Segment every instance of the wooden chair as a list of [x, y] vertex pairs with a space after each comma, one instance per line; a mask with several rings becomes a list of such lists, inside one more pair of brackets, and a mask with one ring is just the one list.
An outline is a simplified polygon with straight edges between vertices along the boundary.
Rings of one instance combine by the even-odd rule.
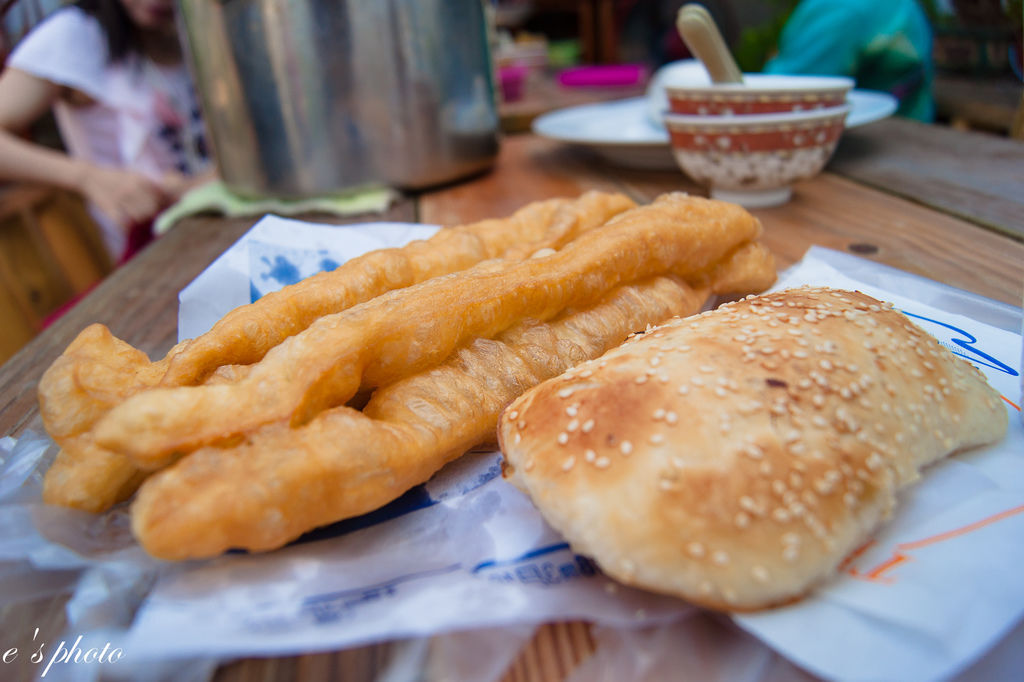
[[93, 286], [114, 268], [94, 222], [77, 195], [47, 187], [16, 184], [0, 187], [0, 363], [4, 362], [41, 330], [50, 316]]

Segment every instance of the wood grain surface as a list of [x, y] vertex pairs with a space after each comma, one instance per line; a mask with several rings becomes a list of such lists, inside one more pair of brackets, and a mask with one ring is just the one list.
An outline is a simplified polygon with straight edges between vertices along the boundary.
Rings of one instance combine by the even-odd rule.
[[864, 184], [1024, 240], [1024, 141], [977, 132], [952, 130], [907, 119], [894, 117], [846, 131], [829, 166], [830, 170]]
[[[797, 262], [812, 244], [852, 253], [1018, 306], [1023, 292], [1024, 243], [950, 213], [902, 198], [898, 188], [882, 192], [852, 174], [842, 177], [848, 164], [796, 187], [793, 200], [785, 206], [751, 211], [763, 221], [766, 243], [777, 256], [779, 268]], [[82, 302], [0, 368], [0, 435], [19, 435], [25, 428], [41, 429], [34, 395], [40, 374], [83, 327], [92, 322], [106, 323], [116, 334], [157, 358], [176, 341], [177, 293], [254, 223], [253, 219], [227, 219], [206, 216], [187, 219], [92, 291]], [[505, 138], [495, 169], [472, 179], [400, 199], [384, 216], [357, 217], [343, 223], [369, 219], [412, 220], [450, 225], [507, 214], [530, 201], [594, 189], [621, 191], [643, 203], [666, 191], [701, 192], [679, 173], [626, 170], [608, 165], [583, 150], [563, 146], [529, 135]], [[387, 644], [344, 651], [268, 659], [250, 659], [224, 664], [216, 673], [217, 680], [373, 680], [385, 666], [392, 652]], [[586, 623], [560, 623], [542, 626], [506, 673], [506, 682], [562, 681], [593, 649], [593, 641]], [[0, 612], [0, 631], [26, 640], [34, 627], [61, 629], [63, 597], [34, 600], [29, 595]], [[3, 668], [3, 679], [31, 679], [35, 670], [29, 666]], [[988, 218], [1012, 227], [1022, 216], [997, 213]], [[884, 167], [883, 160], [860, 160], [861, 167]], [[970, 192], [978, 191], [967, 178], [959, 186]], [[339, 222], [327, 216], [310, 216], [314, 221]], [[906, 167], [906, 159], [891, 160], [892, 167]], [[858, 144], [874, 145], [874, 132]], [[939, 175], [941, 169], [924, 170], [921, 175]], [[905, 127], [892, 128], [900, 135]]]

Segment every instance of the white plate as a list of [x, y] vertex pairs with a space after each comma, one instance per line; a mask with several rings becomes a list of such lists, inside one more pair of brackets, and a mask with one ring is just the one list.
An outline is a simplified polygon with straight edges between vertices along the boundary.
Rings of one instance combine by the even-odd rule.
[[532, 125], [533, 133], [559, 141], [588, 147], [607, 160], [626, 167], [663, 170], [678, 169], [668, 144], [668, 133], [663, 127], [652, 122], [649, 117], [646, 96], [571, 107], [550, 112], [535, 119]]
[[898, 100], [893, 96], [884, 92], [853, 89], [847, 95], [847, 100], [853, 106], [846, 120], [846, 128], [852, 128], [889, 117], [895, 112], [898, 106]]
[[[656, 170], [673, 170], [678, 168], [671, 153], [668, 134], [664, 127], [651, 119], [646, 96], [562, 109], [547, 113], [534, 120], [532, 127], [534, 133], [554, 140], [588, 147], [610, 162], [626, 167]], [[846, 121], [847, 129], [885, 118], [893, 114], [897, 107], [897, 99], [886, 93], [855, 89], [848, 92], [848, 100], [852, 107]]]

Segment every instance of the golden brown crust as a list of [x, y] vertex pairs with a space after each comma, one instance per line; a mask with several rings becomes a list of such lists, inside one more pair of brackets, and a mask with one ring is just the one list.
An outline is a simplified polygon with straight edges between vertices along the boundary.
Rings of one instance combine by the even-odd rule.
[[757, 244], [736, 249], [717, 266], [713, 277], [696, 290], [676, 275], [666, 275], [616, 287], [589, 306], [567, 309], [550, 321], [523, 320], [493, 339], [476, 338], [439, 365], [376, 390], [361, 412], [345, 406], [324, 410], [305, 425], [291, 426], [285, 420], [259, 428], [231, 447], [199, 449], [146, 481], [132, 507], [132, 525], [137, 538], [151, 554], [171, 560], [212, 556], [234, 547], [260, 551], [276, 548], [314, 527], [368, 511], [389, 502], [463, 452], [494, 439], [498, 416], [508, 403], [530, 387], [620, 343], [628, 334], [673, 316], [695, 313], [720, 281], [763, 287], [774, 281], [774, 264]]
[[739, 610], [761, 608], [797, 598], [824, 578], [891, 513], [899, 489], [917, 478], [922, 467], [951, 452], [997, 440], [1006, 431], [1006, 408], [978, 371], [950, 353], [901, 314], [861, 293], [805, 288], [747, 299], [687, 320], [676, 320], [534, 389], [512, 404], [500, 420], [499, 436], [513, 482], [528, 492], [550, 523], [564, 533], [576, 550], [594, 557], [606, 572], [624, 582], [677, 595], [712, 608]]
[[[150, 363], [145, 354], [112, 335], [104, 325], [94, 324], [84, 329], [55, 361], [41, 378], [38, 390], [42, 418], [50, 436], [62, 447], [44, 479], [43, 498], [45, 502], [93, 512], [102, 511], [131, 496], [145, 475], [128, 458], [96, 445], [91, 431], [92, 425], [112, 407], [134, 393], [156, 385], [167, 362]], [[179, 351], [185, 344], [178, 344], [167, 357]]]
[[[696, 311], [711, 292], [761, 290], [774, 280], [774, 260], [755, 239], [761, 230], [759, 222], [737, 206], [671, 194], [595, 229], [583, 218], [559, 222], [547, 232], [550, 244], [535, 252], [513, 244], [505, 252], [523, 260], [496, 259], [371, 299], [344, 312], [315, 321], [309, 329], [286, 340], [255, 364], [223, 364], [203, 376], [203, 385], [188, 388], [153, 386], [148, 378], [139, 389], [120, 386], [96, 414], [86, 414], [64, 442], [65, 450], [46, 478], [47, 500], [97, 511], [129, 494], [146, 475], [123, 455], [143, 453], [137, 462], [164, 469], [146, 479], [131, 509], [133, 528], [143, 546], [155, 556], [177, 559], [212, 556], [234, 546], [259, 551], [278, 547], [314, 527], [377, 508], [473, 446], [492, 440], [501, 409], [524, 390], [618, 344], [626, 335], [674, 315]], [[120, 371], [154, 372], [137, 351], [97, 327], [71, 350], [87, 360], [77, 365], [70, 357], [64, 372], [70, 386], [87, 386], [79, 395], [93, 400]], [[129, 427], [114, 438], [106, 428], [138, 406]], [[289, 391], [300, 399], [283, 411], [272, 410]], [[117, 361], [105, 368], [102, 348], [114, 350]], [[77, 379], [93, 372], [100, 378], [90, 387]], [[190, 342], [176, 348], [176, 358], [195, 349]]]
[[99, 324], [92, 324], [83, 329], [41, 377], [38, 392], [41, 417], [48, 432], [55, 440], [70, 437], [87, 430], [112, 407], [139, 390], [156, 385], [161, 375], [144, 353], [112, 335], [106, 326]]
[[[761, 223], [739, 206], [671, 193], [646, 206], [627, 211], [543, 257], [502, 263], [487, 262], [475, 268], [387, 293], [345, 311], [324, 317], [272, 349], [245, 377], [236, 383], [148, 390], [131, 397], [110, 410], [94, 427], [98, 445], [126, 455], [142, 468], [158, 468], [167, 464], [176, 454], [215, 443], [283, 419], [297, 425], [308, 421], [321, 410], [347, 402], [359, 389], [381, 386], [439, 363], [461, 345], [476, 337], [490, 338], [526, 317], [545, 321], [567, 307], [587, 305], [617, 285], [658, 274], [674, 273], [687, 278], [708, 278], [725, 257], [760, 235]], [[444, 310], [458, 310], [458, 315], [438, 315]]]
[[406, 287], [431, 278], [469, 268], [478, 263], [495, 258], [520, 259], [541, 248], [558, 248], [578, 234], [598, 226], [636, 204], [623, 194], [588, 192], [574, 200], [559, 198], [530, 203], [507, 218], [497, 218], [441, 230], [429, 239], [415, 241], [402, 247], [377, 250], [347, 261], [334, 270], [318, 274], [228, 313], [206, 334], [196, 339], [187, 350], [172, 359], [161, 382], [163, 386], [195, 385], [220, 365], [256, 363], [271, 349], [289, 337], [300, 332], [321, 317], [344, 310], [389, 291]]
[[97, 511], [129, 497], [145, 474], [126, 458], [98, 445], [90, 431], [110, 409], [132, 395], [159, 385], [166, 387], [194, 383], [208, 377], [211, 384], [231, 383], [247, 373], [242, 363], [258, 360], [271, 348], [325, 314], [334, 313], [397, 287], [407, 286], [436, 275], [453, 272], [493, 257], [521, 258], [539, 248], [556, 248], [636, 204], [622, 194], [589, 192], [574, 200], [560, 198], [528, 204], [508, 218], [492, 219], [440, 231], [431, 238], [399, 248], [379, 250], [349, 261], [333, 271], [317, 275], [228, 313], [208, 334], [178, 344], [162, 359], [153, 363], [140, 351], [113, 336], [105, 326], [96, 324], [85, 329], [42, 376], [38, 391], [41, 412], [46, 430], [63, 448], [46, 485], [46, 499], [50, 503]]
[[64, 506], [96, 513], [104, 511], [131, 496], [146, 475], [124, 456], [99, 447], [93, 440], [91, 433], [87, 432], [64, 439], [61, 449], [44, 477], [42, 498], [45, 503]]
[[361, 413], [345, 406], [324, 411], [306, 425], [291, 428], [285, 421], [260, 428], [235, 448], [202, 448], [145, 481], [132, 508], [133, 529], [141, 544], [154, 556], [176, 560], [217, 555], [232, 547], [263, 551], [279, 547], [312, 528], [378, 508], [429, 477], [447, 462], [474, 446], [492, 438], [500, 411], [524, 390], [620, 343], [630, 332], [675, 315], [698, 311], [708, 292], [694, 290], [675, 277], [658, 277], [639, 284], [622, 286], [587, 310], [571, 312], [549, 323], [530, 321], [517, 325], [495, 339], [477, 339], [439, 366], [378, 390]]

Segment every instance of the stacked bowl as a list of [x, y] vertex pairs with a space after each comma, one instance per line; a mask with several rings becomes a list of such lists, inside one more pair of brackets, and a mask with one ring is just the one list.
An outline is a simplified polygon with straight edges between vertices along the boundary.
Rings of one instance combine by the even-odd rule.
[[661, 115], [669, 134], [673, 154], [681, 169], [695, 181], [708, 189], [710, 196], [750, 207], [781, 205], [790, 199], [793, 183], [813, 177], [822, 170], [832, 155], [841, 136], [850, 107], [846, 102], [846, 95], [855, 83], [846, 77], [745, 74], [741, 83], [712, 83], [703, 69], [684, 68], [667, 74], [659, 83], [658, 101], [665, 105]]

